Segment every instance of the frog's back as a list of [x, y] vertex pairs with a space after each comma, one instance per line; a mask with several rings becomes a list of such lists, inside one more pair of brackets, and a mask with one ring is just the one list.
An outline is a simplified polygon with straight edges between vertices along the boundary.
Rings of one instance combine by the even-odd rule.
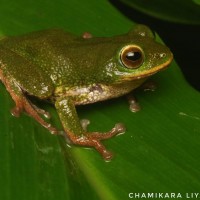
[[63, 55], [62, 50], [68, 46], [76, 37], [72, 34], [64, 31], [60, 29], [51, 29], [49, 30], [39, 31], [20, 36], [7, 37], [0, 40], [0, 44], [4, 49], [8, 49], [25, 59], [31, 62], [35, 66], [36, 70], [40, 68], [48, 77], [52, 76], [54, 77], [64, 70], [62, 68], [66, 66], [61, 63], [59, 58]]
[[63, 47], [60, 46], [67, 46], [73, 39], [74, 41], [75, 36], [70, 33], [67, 33], [60, 29], [51, 29], [49, 30], [39, 31], [20, 36], [7, 37], [1, 40], [0, 41], [0, 45], [1, 45], [5, 48], [10, 50], [14, 52], [22, 57], [27, 59], [33, 62], [37, 61], [41, 56], [45, 54], [46, 57], [49, 57], [48, 52], [53, 54], [53, 53], [58, 50], [54, 50], [57, 48], [58, 49]]
[[[51, 78], [45, 71], [45, 66], [43, 69], [39, 63], [38, 57], [43, 56], [44, 49], [48, 49], [54, 43], [58, 43], [62, 40], [69, 41], [73, 39], [73, 35], [64, 33], [62, 30], [55, 29], [53, 30], [40, 31], [32, 33], [26, 35], [13, 37], [7, 37], [0, 40], [0, 50], [1, 54], [0, 59], [1, 64], [0, 68], [3, 72], [6, 77], [8, 75], [17, 81], [18, 85], [30, 94], [42, 98], [46, 98], [51, 95], [54, 89], [53, 83]], [[42, 64], [45, 65], [45, 60]]]
[[37, 46], [38, 44], [42, 45], [43, 44], [50, 43], [54, 42], [55, 43], [65, 42], [73, 40], [75, 38], [76, 38], [73, 34], [65, 32], [61, 29], [47, 29], [49, 30], [45, 30], [33, 32], [19, 36], [6, 37], [1, 40], [0, 41], [0, 45], [2, 45], [7, 48], [16, 50], [23, 46], [27, 45], [32, 46]]

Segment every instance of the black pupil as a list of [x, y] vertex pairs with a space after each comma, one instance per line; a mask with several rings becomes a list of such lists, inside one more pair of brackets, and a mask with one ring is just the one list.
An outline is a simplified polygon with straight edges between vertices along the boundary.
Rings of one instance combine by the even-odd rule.
[[134, 52], [133, 50], [132, 52], [128, 52], [126, 55], [126, 59], [130, 60], [130, 61], [134, 62], [140, 59], [141, 57], [141, 53], [137, 51]]

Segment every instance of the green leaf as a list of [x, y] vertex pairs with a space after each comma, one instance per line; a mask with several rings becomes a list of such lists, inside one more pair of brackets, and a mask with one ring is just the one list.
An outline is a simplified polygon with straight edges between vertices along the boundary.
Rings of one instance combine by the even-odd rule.
[[198, 0], [192, 0], [194, 1], [186, 0], [169, 0], [171, 1], [165, 0], [161, 0], [163, 1], [157, 0], [150, 0], [152, 1], [144, 0], [121, 0], [121, 1], [142, 12], [151, 16], [164, 20], [172, 22], [188, 24], [200, 24], [200, 1]]
[[194, 0], [192, 1], [198, 5], [200, 5], [200, 0]]
[[[168, 69], [155, 75], [153, 79], [158, 83], [158, 89], [152, 93], [140, 91], [136, 93], [143, 110], [137, 113], [131, 113], [128, 108], [128, 104], [125, 98], [121, 98], [86, 106], [77, 107], [80, 118], [86, 118], [91, 121], [90, 130], [105, 131], [113, 127], [116, 122], [123, 122], [127, 128], [126, 133], [103, 143], [116, 154], [112, 162], [105, 162], [96, 151], [79, 147], [68, 147], [62, 138], [52, 135], [44, 128], [27, 115], [23, 114], [18, 118], [11, 116], [10, 111], [14, 104], [4, 86], [0, 83], [0, 98], [1, 102], [0, 119], [0, 199], [7, 200], [56, 200], [94, 199], [113, 200], [128, 199], [129, 193], [163, 192], [176, 193], [180, 192], [184, 200], [186, 193], [199, 192], [200, 184], [199, 160], [200, 154], [200, 95], [186, 83], [175, 61]], [[97, 36], [110, 36], [127, 32], [133, 25], [105, 0], [100, 1], [86, 0], [83, 5], [77, 0], [38, 1], [32, 0], [27, 1], [23, 0], [15, 1], [2, 1], [0, 9], [1, 29], [1, 35], [16, 35], [36, 30], [54, 27], [59, 27], [77, 34], [88, 31]], [[52, 113], [52, 117], [50, 121], [61, 129], [58, 117], [53, 106], [44, 104], [40, 105]]]

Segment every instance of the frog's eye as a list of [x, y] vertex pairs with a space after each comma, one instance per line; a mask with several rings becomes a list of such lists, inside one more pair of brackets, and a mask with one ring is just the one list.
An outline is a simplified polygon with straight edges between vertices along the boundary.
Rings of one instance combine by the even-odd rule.
[[139, 68], [143, 61], [143, 55], [142, 51], [139, 47], [131, 45], [129, 45], [125, 47], [121, 50], [120, 57], [121, 61], [125, 67], [129, 68], [130, 69], [134, 69]]

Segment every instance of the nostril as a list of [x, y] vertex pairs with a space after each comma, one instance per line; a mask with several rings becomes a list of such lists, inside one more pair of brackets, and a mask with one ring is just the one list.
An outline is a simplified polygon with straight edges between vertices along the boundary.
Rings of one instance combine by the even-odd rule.
[[160, 53], [160, 58], [162, 58], [166, 57], [166, 53]]
[[166, 57], [168, 55], [165, 53], [157, 53], [159, 52], [151, 54], [149, 55], [153, 58], [151, 59], [161, 59]]

